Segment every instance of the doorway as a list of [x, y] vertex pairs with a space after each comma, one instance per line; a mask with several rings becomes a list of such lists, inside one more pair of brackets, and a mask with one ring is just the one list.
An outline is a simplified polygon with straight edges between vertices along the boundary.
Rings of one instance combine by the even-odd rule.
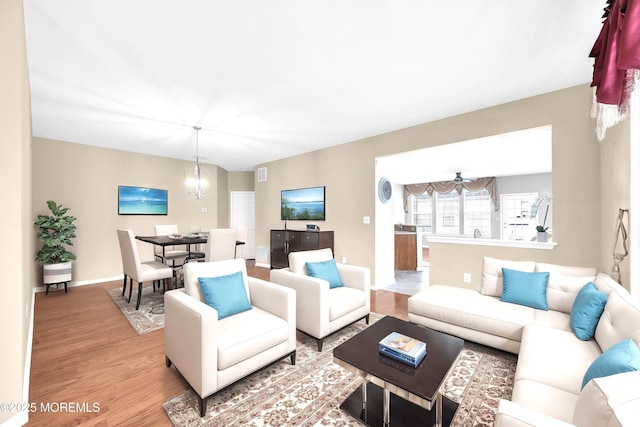
[[230, 191], [230, 228], [247, 228], [247, 237], [244, 249], [244, 259], [255, 259], [255, 192], [251, 191]]

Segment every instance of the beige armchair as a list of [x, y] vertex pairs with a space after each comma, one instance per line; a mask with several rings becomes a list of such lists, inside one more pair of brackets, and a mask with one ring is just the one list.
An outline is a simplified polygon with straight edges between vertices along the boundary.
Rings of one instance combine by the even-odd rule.
[[[290, 289], [247, 276], [245, 259], [232, 259], [218, 262], [187, 263], [184, 268], [185, 288], [165, 293], [165, 350], [167, 367], [174, 365], [200, 398], [200, 413], [203, 417], [206, 412], [206, 401], [210, 396], [262, 368], [289, 356], [292, 364], [295, 364], [296, 346], [295, 311], [295, 292]], [[218, 311], [206, 303], [198, 278], [219, 278], [241, 271], [245, 292], [250, 304], [250, 309], [218, 319], [223, 310]], [[224, 295], [229, 294], [231, 287], [225, 287]]]
[[296, 252], [289, 253], [289, 268], [270, 270], [270, 281], [296, 290], [296, 310], [297, 314], [296, 323], [298, 330], [316, 339], [318, 351], [322, 351], [323, 339], [329, 335], [363, 318], [369, 324], [370, 302], [370, 272], [368, 268], [335, 263], [344, 286], [331, 288], [329, 282], [320, 278], [310, 277], [305, 262], [319, 262], [333, 260], [332, 249], [322, 249]]

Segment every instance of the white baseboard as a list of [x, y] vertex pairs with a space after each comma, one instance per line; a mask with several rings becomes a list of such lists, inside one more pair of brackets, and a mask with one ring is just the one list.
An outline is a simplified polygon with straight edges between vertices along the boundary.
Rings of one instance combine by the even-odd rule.
[[[69, 282], [68, 287], [69, 288], [82, 286], [95, 284], [108, 282], [119, 281], [123, 281], [124, 275], [120, 274], [122, 275], [110, 277], [97, 279], [85, 280], [86, 281]], [[34, 292], [45, 292], [46, 288], [44, 285], [39, 287], [34, 287]]]

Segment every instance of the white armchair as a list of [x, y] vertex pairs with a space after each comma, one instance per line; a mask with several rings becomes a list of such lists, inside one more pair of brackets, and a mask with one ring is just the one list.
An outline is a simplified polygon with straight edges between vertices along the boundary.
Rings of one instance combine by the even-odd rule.
[[[289, 356], [295, 365], [296, 345], [295, 312], [295, 292], [290, 289], [247, 276], [245, 259], [232, 259], [217, 262], [187, 263], [184, 268], [185, 288], [165, 293], [165, 351], [167, 368], [173, 364], [200, 398], [200, 413], [203, 417], [206, 412], [206, 401], [212, 395], [260, 369]], [[226, 276], [240, 271], [251, 309], [219, 319], [218, 311], [206, 303], [197, 278]]]
[[370, 272], [368, 268], [336, 263], [339, 274], [344, 286], [332, 288], [327, 280], [309, 276], [306, 266], [306, 262], [321, 262], [333, 259], [332, 249], [323, 249], [295, 252], [289, 253], [289, 268], [270, 270], [270, 281], [296, 290], [296, 310], [297, 314], [296, 325], [298, 330], [316, 339], [318, 351], [322, 350], [323, 339], [329, 335], [351, 324], [363, 319], [369, 324], [370, 302]]

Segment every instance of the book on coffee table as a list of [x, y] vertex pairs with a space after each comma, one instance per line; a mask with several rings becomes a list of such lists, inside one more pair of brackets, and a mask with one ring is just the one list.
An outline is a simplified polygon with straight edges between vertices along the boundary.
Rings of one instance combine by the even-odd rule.
[[385, 356], [402, 362], [415, 367], [420, 363], [426, 354], [426, 344], [423, 342], [396, 332], [392, 332], [379, 342], [378, 347], [379, 352]]

